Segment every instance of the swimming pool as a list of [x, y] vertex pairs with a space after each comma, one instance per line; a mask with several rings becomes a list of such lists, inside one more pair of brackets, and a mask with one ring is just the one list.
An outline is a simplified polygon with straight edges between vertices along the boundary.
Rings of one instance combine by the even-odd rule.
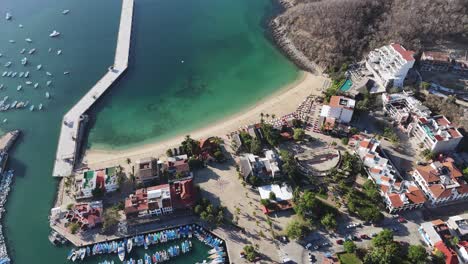
[[352, 85], [352, 81], [350, 79], [346, 79], [346, 80], [343, 84], [342, 86], [341, 84], [340, 90], [344, 92], [348, 91], [351, 87]]

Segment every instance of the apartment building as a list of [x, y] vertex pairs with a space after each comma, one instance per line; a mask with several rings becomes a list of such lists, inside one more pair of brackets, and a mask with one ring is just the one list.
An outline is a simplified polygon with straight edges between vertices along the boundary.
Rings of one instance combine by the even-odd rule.
[[366, 68], [373, 74], [373, 78], [376, 83], [385, 88], [398, 87], [402, 87], [408, 71], [413, 67], [415, 61], [414, 56], [414, 52], [407, 50], [399, 44], [393, 42], [392, 44], [381, 47], [370, 52], [366, 58]]
[[353, 143], [356, 147], [356, 152], [363, 162], [369, 178], [370, 179], [375, 182], [380, 189], [380, 193], [384, 201], [389, 212], [394, 213], [400, 211], [414, 209], [422, 207], [426, 200], [423, 193], [417, 185], [411, 181], [402, 180], [398, 172], [380, 147], [380, 142], [374, 138], [368, 138], [361, 136], [353, 137], [359, 141]]
[[431, 206], [439, 206], [446, 203], [466, 199], [468, 196], [468, 184], [463, 178], [461, 171], [456, 167], [452, 159], [447, 158], [441, 161], [436, 161], [426, 165], [421, 165], [417, 166], [413, 173], [413, 177], [418, 185], [422, 190], [427, 198], [428, 202]]

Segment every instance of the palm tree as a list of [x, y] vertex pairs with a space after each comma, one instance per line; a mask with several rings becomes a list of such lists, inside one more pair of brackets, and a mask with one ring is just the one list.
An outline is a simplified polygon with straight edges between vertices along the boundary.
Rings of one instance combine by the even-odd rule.
[[275, 116], [277, 115], [273, 114], [271, 115], [272, 119], [275, 119], [277, 117]]
[[264, 113], [262, 112], [261, 111], [260, 116], [263, 118], [264, 117]]
[[266, 116], [268, 119], [270, 115], [267, 113]]

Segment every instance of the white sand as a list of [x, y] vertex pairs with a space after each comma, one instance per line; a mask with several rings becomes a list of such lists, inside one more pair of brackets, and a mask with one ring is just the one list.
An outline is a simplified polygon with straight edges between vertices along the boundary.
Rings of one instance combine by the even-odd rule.
[[157, 157], [164, 155], [167, 149], [177, 147], [184, 138], [186, 134], [190, 134], [193, 139], [201, 139], [213, 136], [218, 136], [224, 138], [231, 132], [237, 130], [243, 126], [259, 122], [261, 113], [268, 114], [275, 114], [277, 118], [293, 112], [306, 97], [312, 94], [319, 95], [328, 79], [324, 77], [311, 74], [307, 72], [302, 72], [296, 81], [279, 90], [278, 92], [237, 114], [226, 117], [224, 121], [219, 121], [202, 129], [176, 136], [170, 139], [123, 150], [107, 150], [91, 149], [86, 152], [83, 161], [88, 164], [91, 168], [109, 166], [119, 164], [124, 164], [127, 158], [133, 159], [132, 160], [150, 156]]

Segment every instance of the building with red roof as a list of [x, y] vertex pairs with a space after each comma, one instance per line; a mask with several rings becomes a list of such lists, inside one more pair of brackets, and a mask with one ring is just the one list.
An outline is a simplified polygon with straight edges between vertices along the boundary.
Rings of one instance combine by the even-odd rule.
[[103, 207], [102, 201], [94, 201], [89, 203], [80, 203], [73, 205], [71, 209], [67, 211], [65, 215], [65, 219], [70, 223], [78, 223], [81, 231], [84, 231], [98, 226], [102, 224], [103, 220], [102, 221]]
[[344, 123], [346, 124], [350, 122], [352, 117], [355, 105], [355, 100], [342, 96], [332, 96], [328, 105], [324, 104], [322, 107], [320, 115], [322, 117], [330, 124], [326, 125], [333, 127], [335, 124], [335, 122], [340, 123]]
[[452, 249], [446, 246], [446, 244], [442, 241], [438, 241], [434, 246], [436, 250], [442, 252], [445, 256], [445, 263], [448, 264], [456, 264], [460, 263], [458, 259], [458, 257], [455, 251]]
[[408, 71], [413, 67], [415, 60], [413, 51], [407, 50], [398, 43], [392, 43], [392, 44], [381, 47], [370, 52], [366, 58], [366, 68], [372, 73], [374, 81], [379, 85], [385, 88], [398, 87], [402, 87]]
[[464, 180], [463, 175], [451, 159], [446, 158], [441, 161], [436, 161], [426, 165], [421, 165], [417, 166], [413, 173], [413, 177], [425, 194], [431, 206], [439, 206], [449, 202], [460, 200], [468, 198], [468, 183]]
[[400, 175], [391, 162], [386, 156], [385, 152], [380, 147], [380, 142], [374, 138], [369, 138], [362, 136], [361, 139], [354, 139], [356, 140], [360, 140], [359, 144], [354, 144], [356, 147], [355, 151], [362, 160], [368, 175], [369, 179], [376, 183], [388, 210], [392, 213], [404, 210], [413, 209], [422, 207], [426, 200], [424, 194], [413, 181], [400, 180]]

